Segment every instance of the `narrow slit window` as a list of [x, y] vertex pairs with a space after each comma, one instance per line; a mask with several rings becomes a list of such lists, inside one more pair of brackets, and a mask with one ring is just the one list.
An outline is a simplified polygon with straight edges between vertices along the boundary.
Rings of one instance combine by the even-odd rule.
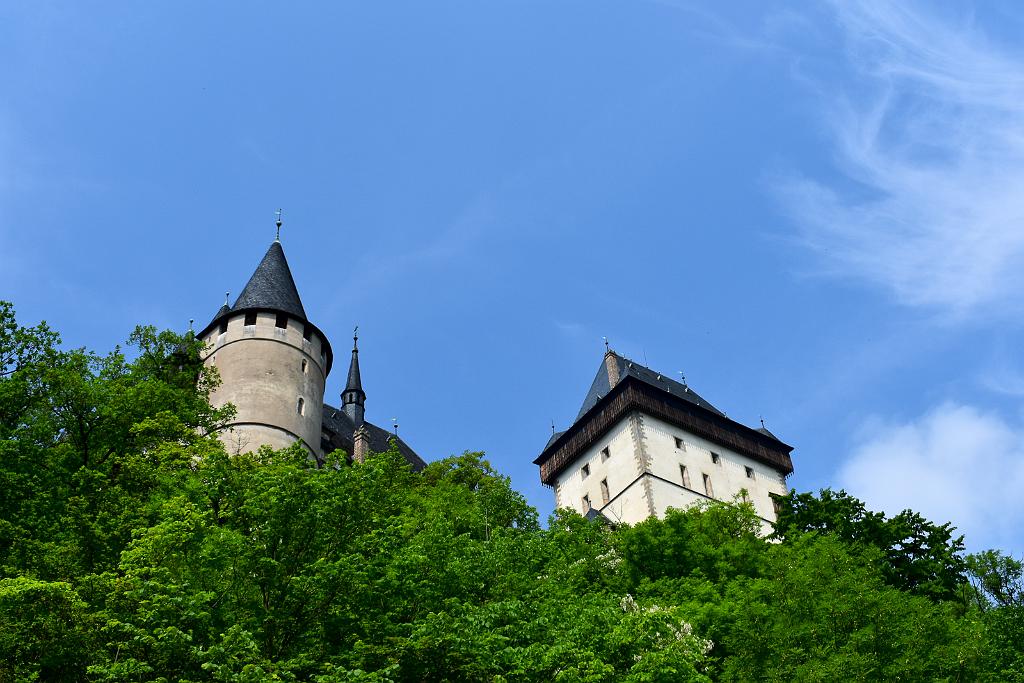
[[248, 312], [245, 314], [244, 323], [245, 326], [254, 326], [256, 323], [257, 316], [256, 312]]
[[714, 496], [713, 488], [711, 479], [709, 475], [705, 473], [703, 476], [703, 481], [705, 493], [709, 498], [713, 498]]
[[680, 465], [680, 472], [681, 476], [682, 486], [688, 489], [691, 487], [690, 477], [687, 469], [685, 465]]
[[301, 370], [304, 374], [307, 373], [307, 360], [302, 358], [301, 363]]
[[582, 478], [587, 478], [590, 474], [590, 469], [589, 464], [585, 464], [581, 469]]
[[582, 499], [583, 508], [584, 512], [589, 512], [592, 506], [591, 501], [589, 495], [584, 495]]
[[288, 318], [287, 314], [281, 314], [277, 314], [275, 324], [277, 328], [281, 328], [283, 329], [287, 328]]
[[610, 451], [609, 447], [605, 447], [601, 452], [601, 458], [602, 462], [608, 460], [610, 456]]
[[302, 397], [298, 397], [296, 406], [297, 414], [304, 415], [304, 400]]
[[721, 463], [720, 462], [720, 456], [719, 454], [715, 452], [710, 452], [712, 463], [717, 464]]
[[610, 496], [608, 484], [606, 478], [600, 482], [600, 487], [602, 499], [602, 504], [608, 504]]

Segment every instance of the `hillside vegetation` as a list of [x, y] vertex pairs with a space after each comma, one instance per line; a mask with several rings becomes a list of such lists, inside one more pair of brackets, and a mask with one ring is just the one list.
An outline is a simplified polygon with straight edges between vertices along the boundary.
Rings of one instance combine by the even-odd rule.
[[207, 395], [217, 380], [200, 366], [193, 339], [142, 327], [131, 337], [132, 356], [63, 350], [51, 329], [17, 325], [12, 305], [0, 303], [0, 681], [40, 681], [1024, 681], [1024, 611], [1020, 563], [995, 551], [967, 557], [953, 531], [908, 512], [888, 519], [841, 492], [792, 495], [784, 501], [776, 539], [761, 539], [752, 509], [743, 503], [703, 505], [629, 527], [612, 528], [559, 510], [542, 529], [535, 511], [479, 453], [467, 453], [435, 462], [417, 475], [394, 450], [350, 466], [340, 452], [315, 469], [299, 448], [230, 456], [211, 433], [231, 414], [210, 408]]

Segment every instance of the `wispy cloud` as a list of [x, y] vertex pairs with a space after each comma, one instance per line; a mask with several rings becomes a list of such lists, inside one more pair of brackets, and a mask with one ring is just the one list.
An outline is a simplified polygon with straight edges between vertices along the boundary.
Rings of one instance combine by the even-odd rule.
[[995, 414], [986, 413], [972, 406], [947, 403], [912, 421], [892, 424], [875, 418], [862, 428], [862, 438], [840, 470], [837, 483], [867, 503], [870, 509], [884, 510], [892, 515], [908, 507], [939, 523], [950, 521], [964, 534], [970, 551], [996, 546], [1017, 554], [1022, 550], [1019, 530], [1024, 522], [1024, 499], [1020, 494], [1024, 481], [1024, 425], [1011, 424]]
[[1012, 305], [1024, 286], [1024, 53], [995, 43], [976, 27], [971, 18], [941, 17], [928, 8], [900, 2], [834, 2], [834, 9], [846, 42], [846, 60], [857, 76], [856, 84], [842, 91], [827, 88], [823, 112], [833, 137], [835, 157], [847, 181], [831, 182], [803, 177], [792, 178], [779, 186], [787, 206], [799, 224], [803, 242], [820, 254], [827, 270], [834, 274], [862, 279], [888, 289], [902, 304], [925, 307], [956, 316], [970, 315], [994, 306]]

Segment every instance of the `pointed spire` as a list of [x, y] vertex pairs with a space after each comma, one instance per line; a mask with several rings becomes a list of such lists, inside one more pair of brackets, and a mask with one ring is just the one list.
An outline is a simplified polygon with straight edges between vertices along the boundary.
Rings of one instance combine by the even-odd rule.
[[280, 241], [275, 241], [271, 245], [250, 279], [236, 301], [232, 310], [236, 311], [246, 309], [267, 309], [289, 314], [305, 322], [306, 315]]
[[358, 326], [356, 326], [353, 333], [353, 345], [352, 354], [346, 387], [342, 395], [342, 405], [345, 412], [357, 427], [363, 423], [365, 410], [365, 394], [362, 388], [358, 356]]

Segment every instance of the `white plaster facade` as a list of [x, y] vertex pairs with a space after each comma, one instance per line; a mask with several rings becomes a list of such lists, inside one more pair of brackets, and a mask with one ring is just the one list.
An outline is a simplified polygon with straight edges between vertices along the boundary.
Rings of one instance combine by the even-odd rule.
[[[640, 411], [633, 411], [617, 423], [558, 475], [554, 484], [557, 507], [569, 507], [585, 515], [589, 504], [613, 521], [634, 524], [652, 516], [663, 517], [669, 508], [683, 508], [703, 500], [730, 501], [745, 490], [763, 524], [763, 532], [768, 533], [776, 517], [772, 495], [786, 495], [787, 487], [783, 473], [770, 466], [707, 440]], [[705, 476], [710, 481], [710, 494], [705, 488]], [[603, 483], [607, 484], [607, 502]], [[683, 466], [688, 480], [684, 481]]]
[[278, 314], [271, 312], [256, 312], [254, 325], [245, 325], [246, 311], [240, 311], [226, 319], [226, 328], [222, 333], [219, 326], [212, 327], [201, 340], [206, 343], [205, 364], [217, 367], [222, 384], [210, 394], [210, 402], [216, 408], [230, 402], [238, 409], [235, 418], [220, 435], [230, 453], [239, 453], [254, 450], [264, 443], [276, 449], [289, 446], [298, 440], [315, 456], [320, 457], [323, 400], [326, 378], [327, 348], [319, 334], [306, 332], [304, 323], [288, 316], [285, 328], [278, 327]]

